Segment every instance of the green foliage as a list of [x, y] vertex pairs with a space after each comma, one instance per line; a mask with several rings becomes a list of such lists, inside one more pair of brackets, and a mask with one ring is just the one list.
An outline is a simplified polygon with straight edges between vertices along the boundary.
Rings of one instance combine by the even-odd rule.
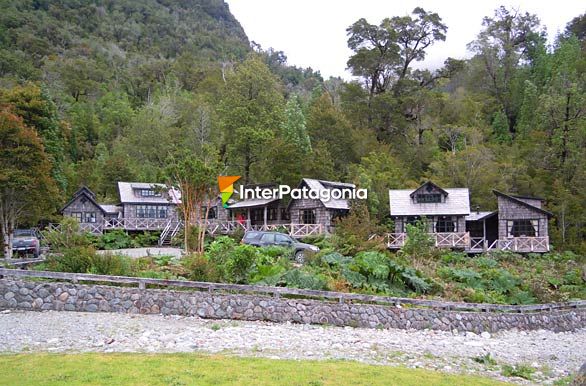
[[287, 287], [296, 288], [300, 288], [318, 290], [322, 290], [327, 288], [327, 283], [326, 279], [322, 275], [316, 274], [310, 271], [306, 271], [301, 269], [293, 269], [288, 271], [283, 275], [282, 279], [285, 283]]
[[114, 229], [103, 234], [98, 243], [98, 247], [101, 249], [111, 250], [120, 249], [130, 248], [134, 246], [132, 238], [123, 230], [119, 229]]
[[485, 355], [474, 357], [472, 358], [474, 362], [489, 366], [493, 366], [497, 365], [497, 361], [492, 357], [490, 353], [486, 353]]
[[428, 225], [424, 218], [423, 220], [418, 221], [415, 225], [406, 224], [406, 236], [407, 238], [401, 252], [407, 256], [413, 258], [430, 257], [433, 253], [433, 249], [435, 244], [434, 241], [428, 232]]
[[515, 365], [503, 365], [502, 370], [502, 375], [509, 377], [518, 377], [529, 380], [532, 380], [533, 374], [535, 373], [535, 369], [529, 365], [525, 364], [517, 364]]
[[82, 246], [68, 248], [57, 254], [50, 254], [47, 258], [45, 264], [46, 268], [53, 271], [81, 273], [89, 273], [103, 275], [127, 275], [131, 274], [131, 265], [129, 257], [115, 255], [107, 253], [99, 254], [92, 247], [86, 246]]
[[57, 228], [45, 232], [45, 241], [50, 247], [53, 252], [60, 252], [74, 248], [81, 247], [89, 247], [92, 243], [92, 238], [82, 232], [81, 233], [78, 221], [71, 217], [63, 217]]

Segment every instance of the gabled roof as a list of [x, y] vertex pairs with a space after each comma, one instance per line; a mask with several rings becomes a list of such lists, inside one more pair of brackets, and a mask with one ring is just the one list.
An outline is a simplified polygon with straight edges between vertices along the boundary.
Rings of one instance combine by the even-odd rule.
[[[530, 209], [544, 214], [548, 216], [549, 217], [553, 217], [552, 213], [543, 209], [530, 204], [526, 202], [515, 196], [509, 195], [493, 189], [493, 193], [498, 196], [508, 199], [520, 205]], [[531, 198], [534, 199], [536, 198]]]
[[[315, 179], [303, 178], [299, 185], [300, 186], [306, 184], [310, 189], [315, 190], [338, 189], [355, 189], [356, 187], [354, 184]], [[329, 209], [341, 209], [345, 210], [350, 209], [349, 203], [347, 199], [334, 199], [332, 198], [328, 201], [321, 199], [320, 200], [324, 206]]]
[[[148, 204], [179, 204], [181, 201], [181, 195], [180, 191], [171, 186], [170, 189], [167, 185], [159, 183], [120, 182], [119, 182], [118, 183], [118, 188], [121, 203]], [[159, 197], [149, 196], [151, 197], [144, 197], [135, 195], [133, 191], [137, 189], [160, 189], [167, 192], [168, 196], [163, 195]]]
[[106, 213], [104, 209], [101, 205], [97, 203], [95, 199], [96, 197], [95, 193], [85, 186], [83, 186], [75, 192], [71, 200], [70, 200], [62, 207], [60, 211], [61, 213], [78, 198], [78, 197], [83, 195], [83, 196], [93, 204], [101, 211], [104, 213]]
[[412, 193], [420, 188], [414, 190], [410, 189], [400, 190], [389, 190], [390, 212], [391, 216], [421, 216], [444, 215], [470, 215], [469, 189], [465, 188], [451, 188], [441, 189], [447, 194], [444, 202], [438, 203], [417, 203], [412, 197]]
[[430, 181], [428, 181], [424, 183], [418, 188], [413, 191], [410, 196], [412, 197], [417, 194], [426, 187], [429, 186], [438, 190], [445, 196], [446, 196], [450, 193], [448, 192], [436, 184]]

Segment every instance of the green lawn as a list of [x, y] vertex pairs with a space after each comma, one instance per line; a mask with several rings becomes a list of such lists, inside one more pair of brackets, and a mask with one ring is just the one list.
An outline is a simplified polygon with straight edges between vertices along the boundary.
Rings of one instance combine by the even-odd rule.
[[306, 385], [310, 386], [329, 385], [495, 385], [503, 384], [490, 379], [460, 375], [449, 375], [433, 371], [361, 364], [356, 362], [340, 361], [309, 361], [277, 360], [254, 358], [242, 358], [193, 354], [34, 354], [0, 355], [0, 385], [7, 385], [197, 385]]

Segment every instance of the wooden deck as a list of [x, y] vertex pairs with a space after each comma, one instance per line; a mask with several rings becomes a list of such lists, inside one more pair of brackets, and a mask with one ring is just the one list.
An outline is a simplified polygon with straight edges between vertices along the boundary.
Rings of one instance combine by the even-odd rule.
[[[466, 249], [470, 244], [470, 240], [468, 232], [454, 232], [452, 233], [430, 233], [429, 235], [433, 238], [435, 247], [442, 248]], [[386, 235], [387, 239], [387, 246], [391, 249], [399, 249], [403, 247], [407, 239], [407, 233], [389, 233]]]
[[[544, 253], [550, 250], [548, 237], [519, 237], [500, 240], [495, 240], [490, 243], [482, 237], [471, 237], [467, 233], [434, 233], [430, 234], [434, 239], [436, 248], [445, 248], [462, 249], [469, 253], [481, 253], [496, 250], [510, 251], [520, 253]], [[403, 247], [408, 236], [404, 233], [390, 233], [386, 235], [387, 241], [387, 247], [390, 249], [399, 249]]]

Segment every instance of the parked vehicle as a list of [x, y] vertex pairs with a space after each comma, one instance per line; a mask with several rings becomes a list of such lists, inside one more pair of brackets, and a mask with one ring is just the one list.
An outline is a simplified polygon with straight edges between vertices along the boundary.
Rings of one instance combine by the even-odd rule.
[[296, 262], [303, 263], [305, 258], [305, 251], [319, 252], [319, 247], [309, 244], [303, 243], [286, 234], [276, 232], [254, 231], [247, 231], [242, 239], [242, 243], [260, 247], [267, 246], [280, 246], [289, 247], [294, 250], [294, 258]]
[[36, 259], [40, 254], [40, 242], [34, 229], [18, 229], [14, 231], [13, 244], [12, 248], [14, 253], [21, 253], [32, 254]]

